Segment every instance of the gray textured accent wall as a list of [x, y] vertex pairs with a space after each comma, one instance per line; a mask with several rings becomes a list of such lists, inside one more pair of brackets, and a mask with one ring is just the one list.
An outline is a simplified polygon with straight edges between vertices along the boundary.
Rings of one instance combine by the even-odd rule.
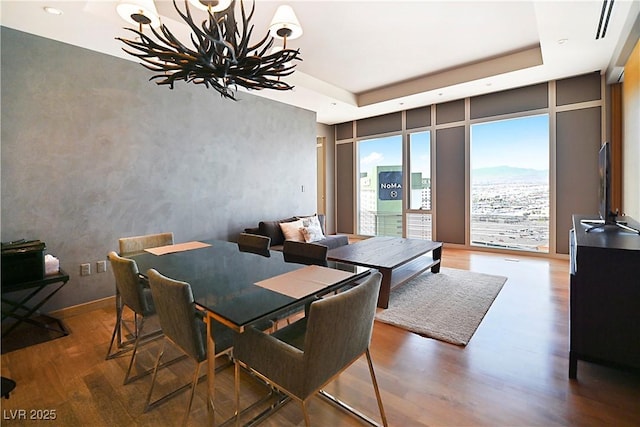
[[[2, 242], [22, 238], [43, 240], [72, 279], [43, 309], [49, 311], [114, 295], [113, 273], [95, 274], [96, 262], [118, 247], [117, 238], [173, 230], [177, 242], [209, 237], [232, 240], [243, 228], [257, 225], [258, 221], [316, 212], [316, 113], [240, 92], [238, 102], [222, 99], [217, 93], [202, 86], [179, 84], [173, 91], [147, 81], [151, 74], [139, 64], [2, 27], [1, 200]], [[80, 263], [91, 263], [92, 275], [79, 277]]]

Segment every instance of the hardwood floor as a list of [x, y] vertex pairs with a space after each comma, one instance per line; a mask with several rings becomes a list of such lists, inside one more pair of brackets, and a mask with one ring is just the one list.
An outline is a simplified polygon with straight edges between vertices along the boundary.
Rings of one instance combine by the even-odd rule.
[[[460, 347], [419, 336], [382, 323], [375, 323], [371, 352], [390, 426], [539, 426], [562, 425], [597, 426], [605, 425], [636, 426], [640, 423], [640, 374], [579, 362], [577, 380], [568, 380], [568, 262], [515, 255], [482, 253], [446, 248], [443, 252], [443, 266], [506, 276], [508, 280], [467, 346]], [[2, 355], [1, 375], [17, 380], [17, 387], [8, 400], [2, 399], [2, 424], [9, 426], [45, 424], [41, 421], [16, 419], [17, 410], [24, 409], [28, 419], [32, 410], [55, 410], [56, 420], [49, 425], [79, 426], [172, 425], [180, 423], [188, 396], [184, 394], [147, 413], [142, 411], [151, 377], [146, 377], [126, 386], [122, 385], [129, 357], [104, 360], [115, 318], [114, 309], [105, 309], [68, 318], [64, 321], [71, 332], [69, 336]], [[379, 420], [375, 398], [369, 378], [366, 361], [363, 357], [326, 389]], [[313, 426], [357, 426], [360, 422], [319, 398], [313, 398], [309, 405]], [[219, 419], [231, 414], [232, 368], [217, 375], [216, 403], [221, 412]], [[163, 370], [159, 373], [160, 389], [188, 382], [193, 365], [186, 361]], [[301, 409], [291, 402], [262, 424], [266, 426], [304, 425]], [[190, 417], [190, 425], [207, 425], [205, 398], [207, 385], [199, 384]], [[245, 375], [242, 381], [242, 404], [247, 405], [264, 390]], [[140, 365], [151, 366], [158, 346], [154, 343], [141, 353]]]

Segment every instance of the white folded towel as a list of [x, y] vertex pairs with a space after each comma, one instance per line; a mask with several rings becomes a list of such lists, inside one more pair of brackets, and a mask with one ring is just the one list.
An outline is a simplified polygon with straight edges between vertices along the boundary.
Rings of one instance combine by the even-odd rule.
[[45, 254], [45, 275], [49, 275], [56, 274], [59, 272], [59, 260], [55, 257], [49, 254]]

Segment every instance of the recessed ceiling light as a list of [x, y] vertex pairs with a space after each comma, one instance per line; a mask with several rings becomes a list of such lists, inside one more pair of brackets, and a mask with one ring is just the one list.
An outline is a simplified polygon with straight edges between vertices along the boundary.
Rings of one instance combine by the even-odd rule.
[[47, 13], [54, 15], [62, 15], [63, 13], [63, 11], [59, 9], [53, 7], [47, 6], [45, 6], [44, 9]]

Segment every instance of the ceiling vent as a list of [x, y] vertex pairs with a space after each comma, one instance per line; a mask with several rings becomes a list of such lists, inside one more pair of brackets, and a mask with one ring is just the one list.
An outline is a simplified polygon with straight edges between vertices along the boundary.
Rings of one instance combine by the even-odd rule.
[[603, 0], [602, 8], [598, 26], [595, 39], [597, 40], [605, 37], [608, 26], [609, 20], [614, 3], [614, 0]]

